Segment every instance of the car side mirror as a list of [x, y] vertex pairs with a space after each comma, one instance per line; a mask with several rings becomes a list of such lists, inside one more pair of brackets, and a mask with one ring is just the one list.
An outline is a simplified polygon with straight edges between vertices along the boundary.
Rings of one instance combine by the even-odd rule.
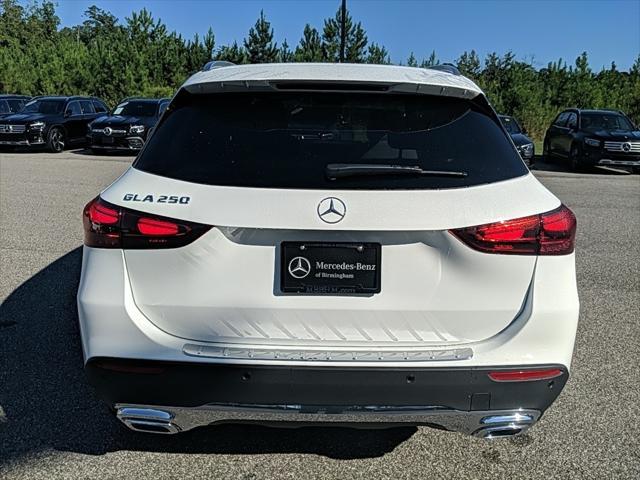
[[64, 118], [67, 118], [71, 116], [71, 112], [68, 110], [67, 109], [64, 113]]

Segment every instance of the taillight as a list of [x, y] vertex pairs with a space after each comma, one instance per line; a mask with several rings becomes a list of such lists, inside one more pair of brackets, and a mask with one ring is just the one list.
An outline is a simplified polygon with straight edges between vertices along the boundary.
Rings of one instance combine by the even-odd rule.
[[113, 205], [97, 197], [86, 205], [83, 212], [84, 236], [84, 242], [87, 246], [103, 248], [143, 249], [175, 248], [187, 245], [209, 230], [211, 226], [197, 223], [151, 215]]
[[576, 227], [576, 219], [572, 211], [562, 204], [560, 207], [552, 211], [536, 215], [482, 225], [451, 230], [451, 233], [473, 249], [487, 253], [532, 255], [564, 255], [574, 252]]
[[491, 380], [498, 382], [513, 382], [532, 381], [552, 379], [562, 375], [563, 371], [557, 368], [541, 369], [508, 370], [491, 372], [487, 374]]

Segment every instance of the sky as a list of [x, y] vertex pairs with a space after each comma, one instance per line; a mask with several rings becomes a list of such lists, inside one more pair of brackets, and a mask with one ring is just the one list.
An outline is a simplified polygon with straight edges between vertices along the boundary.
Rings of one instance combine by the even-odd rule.
[[[363, 24], [370, 40], [386, 46], [394, 63], [405, 62], [412, 51], [419, 61], [435, 50], [440, 62], [453, 62], [466, 50], [475, 49], [482, 59], [488, 53], [514, 51], [517, 59], [532, 62], [537, 69], [561, 58], [571, 65], [582, 51], [587, 51], [592, 69], [599, 70], [615, 61], [618, 69], [625, 70], [631, 66], [640, 52], [640, 0], [448, 0], [346, 0], [352, 16]], [[218, 46], [242, 40], [263, 9], [274, 30], [275, 38], [279, 44], [286, 38], [291, 47], [297, 45], [306, 22], [321, 30], [324, 18], [334, 15], [340, 4], [338, 0], [57, 0], [57, 12], [63, 26], [75, 25], [84, 21], [83, 12], [92, 4], [109, 11], [122, 21], [132, 12], [145, 8], [169, 27], [190, 39], [195, 33], [203, 34], [212, 26]]]

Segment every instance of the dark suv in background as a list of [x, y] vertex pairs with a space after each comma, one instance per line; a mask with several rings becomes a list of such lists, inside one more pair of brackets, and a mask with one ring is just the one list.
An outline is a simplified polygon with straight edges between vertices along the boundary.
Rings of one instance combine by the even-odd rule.
[[5, 117], [13, 113], [19, 112], [23, 108], [24, 104], [32, 97], [22, 95], [2, 94], [0, 97], [0, 118]]
[[87, 125], [98, 116], [108, 111], [104, 102], [96, 98], [75, 96], [44, 96], [37, 97], [26, 103], [20, 112], [5, 117], [0, 119], [0, 146], [44, 146], [53, 152], [60, 152], [70, 145], [83, 144], [86, 140]]
[[533, 163], [535, 152], [534, 143], [525, 133], [520, 125], [514, 117], [505, 115], [498, 115], [503, 125], [509, 134], [525, 164], [531, 166]]
[[637, 172], [640, 167], [640, 130], [623, 112], [610, 110], [595, 110], [567, 109], [560, 113], [546, 132], [543, 147], [543, 152], [546, 158], [555, 156], [564, 158], [568, 160], [573, 170], [578, 170], [584, 166], [606, 165], [631, 167]]
[[109, 115], [98, 117], [88, 127], [87, 138], [91, 149], [97, 153], [110, 150], [140, 151], [150, 131], [154, 127], [161, 115], [168, 106], [170, 99], [166, 98], [159, 99], [143, 98], [129, 98], [120, 102]]

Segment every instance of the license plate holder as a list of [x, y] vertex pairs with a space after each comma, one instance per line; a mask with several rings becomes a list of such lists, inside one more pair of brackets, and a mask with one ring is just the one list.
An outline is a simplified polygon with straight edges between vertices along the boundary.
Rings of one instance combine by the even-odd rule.
[[332, 295], [375, 294], [381, 292], [381, 245], [377, 243], [367, 243], [345, 242], [334, 243], [324, 242], [281, 242], [281, 266], [280, 283], [282, 292], [312, 295]]

